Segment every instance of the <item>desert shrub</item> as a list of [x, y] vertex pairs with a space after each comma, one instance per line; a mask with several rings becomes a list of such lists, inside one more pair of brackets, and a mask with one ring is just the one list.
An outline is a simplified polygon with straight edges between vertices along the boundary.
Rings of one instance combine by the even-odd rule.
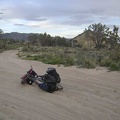
[[120, 47], [117, 48], [111, 51], [110, 56], [111, 60], [116, 62], [120, 61]]
[[0, 53], [3, 52], [3, 49], [0, 49]]
[[59, 56], [54, 56], [56, 55], [48, 53], [44, 53], [40, 55], [42, 56], [40, 58], [42, 59], [40, 59], [43, 63], [50, 64], [60, 64], [61, 60]]
[[53, 65], [58, 64], [58, 65], [63, 64], [62, 62], [63, 60], [59, 57], [55, 56], [57, 57], [51, 57], [48, 61], [48, 59], [41, 60], [45, 63], [50, 64], [55, 64]]
[[105, 66], [107, 66], [110, 70], [115, 71], [119, 71], [120, 69], [120, 46], [116, 46], [116, 48], [110, 51], [108, 55], [107, 54], [108, 58], [105, 62]]
[[66, 56], [64, 60], [63, 61], [64, 65], [66, 66], [70, 66], [75, 64], [74, 58], [71, 56]]
[[64, 52], [67, 51], [63, 48], [64, 49], [59, 48], [61, 49], [48, 47], [50, 48], [47, 47], [45, 48], [41, 48], [40, 52], [39, 52], [35, 54], [34, 52], [30, 52], [30, 51], [28, 52], [27, 50], [28, 55], [27, 53], [25, 59], [30, 60], [35, 60], [40, 61], [47, 64], [55, 64], [59, 65], [63, 64], [65, 66], [69, 66], [74, 65], [74, 57]]
[[96, 66], [96, 58], [94, 53], [89, 51], [89, 52], [84, 51], [80, 51], [76, 54], [75, 59], [76, 57], [76, 62], [75, 62], [77, 66], [85, 68], [95, 68]]
[[57, 54], [46, 54], [48, 53], [44, 54], [41, 55], [39, 61], [40, 59], [43, 63], [52, 64], [59, 64], [57, 65], [64, 64], [62, 65], [66, 66], [74, 65], [74, 59], [70, 56], [64, 56], [59, 54], [55, 55]]
[[40, 60], [41, 56], [40, 58], [40, 55], [34, 55], [33, 58], [33, 60], [37, 60], [36, 61]]
[[120, 61], [116, 62], [111, 59], [110, 58], [102, 60], [101, 65], [102, 66], [107, 67], [109, 70], [114, 71], [119, 71], [120, 69], [120, 62], [118, 62]]
[[96, 66], [96, 64], [94, 60], [90, 59], [80, 58], [82, 59], [80, 59], [76, 62], [77, 64], [76, 63], [77, 66], [82, 68], [86, 68], [90, 69], [91, 68], [95, 68]]
[[31, 53], [35, 52], [39, 52], [40, 50], [40, 48], [36, 46], [30, 46], [30, 44], [28, 48], [28, 46], [23, 46], [22, 51], [25, 52], [33, 52]]
[[99, 50], [91, 49], [86, 49], [78, 48], [60, 47], [44, 47], [30, 46], [30, 48], [24, 47], [23, 52], [26, 57], [25, 59], [34, 60], [40, 61], [47, 64], [54, 64], [68, 66], [75, 65], [79, 67], [86, 68], [95, 68], [97, 66], [103, 66], [109, 68], [111, 70], [119, 70], [120, 68], [119, 61], [120, 61], [119, 57], [120, 52], [116, 49], [117, 50], [117, 54], [115, 50], [106, 50], [102, 49], [98, 51]]
[[28, 54], [29, 55], [26, 55], [25, 59], [28, 60], [34, 60], [33, 56], [32, 56]]
[[18, 55], [19, 58], [23, 57], [22, 56], [19, 51], [16, 55]]
[[30, 50], [28, 47], [23, 47], [22, 50], [24, 52], [26, 52]]
[[100, 64], [100, 66], [107, 67], [109, 67], [110, 66], [112, 62], [110, 58], [106, 58], [108, 59], [103, 59]]
[[120, 63], [112, 62], [109, 67], [109, 70], [115, 71], [119, 71], [120, 69]]
[[93, 60], [87, 59], [84, 61], [84, 67], [90, 69], [91, 68], [95, 68], [96, 66], [95, 62]]

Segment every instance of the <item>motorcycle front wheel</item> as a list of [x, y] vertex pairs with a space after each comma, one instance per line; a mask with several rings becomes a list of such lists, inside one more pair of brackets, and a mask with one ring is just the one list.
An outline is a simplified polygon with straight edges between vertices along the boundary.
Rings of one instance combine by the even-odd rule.
[[21, 80], [21, 84], [25, 84], [26, 82], [23, 80]]
[[27, 84], [32, 85], [34, 81], [31, 79], [27, 79]]

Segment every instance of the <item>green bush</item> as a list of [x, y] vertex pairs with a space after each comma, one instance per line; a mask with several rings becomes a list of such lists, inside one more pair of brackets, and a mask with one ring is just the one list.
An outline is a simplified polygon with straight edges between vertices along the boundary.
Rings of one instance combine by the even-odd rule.
[[119, 70], [120, 68], [119, 57], [119, 52], [118, 50], [116, 54], [116, 52], [117, 48], [115, 51], [113, 49], [112, 51], [108, 50], [101, 50], [87, 49], [76, 48], [62, 47], [44, 47], [30, 46], [30, 48], [25, 47], [23, 53], [25, 56], [26, 54], [26, 59], [33, 60], [41, 61], [42, 62], [48, 64], [52, 64], [68, 66], [75, 65], [79, 67], [86, 68], [95, 68], [97, 66], [103, 66], [109, 68], [111, 70]]
[[110, 56], [111, 60], [115, 61], [116, 62], [120, 61], [120, 48], [116, 49], [115, 49], [111, 51]]
[[22, 51], [25, 52], [29, 51], [29, 48], [28, 47], [24, 47], [23, 46]]
[[120, 63], [118, 62], [113, 61], [109, 58], [110, 59], [106, 59], [102, 60], [101, 65], [101, 66], [108, 67], [109, 70], [114, 71], [119, 71], [120, 69]]
[[109, 59], [105, 59], [101, 60], [101, 61], [100, 65], [105, 67], [109, 67], [110, 66], [112, 61], [111, 61], [110, 57]]
[[118, 63], [114, 62], [110, 64], [109, 69], [109, 70], [114, 71], [119, 71], [120, 69], [120, 63]]
[[62, 60], [63, 62], [62, 58], [61, 58], [58, 56], [49, 55], [45, 54], [47, 55], [42, 55], [41, 60], [43, 63], [52, 64], [62, 64]]
[[32, 56], [33, 60], [37, 60], [36, 61], [40, 60], [40, 55], [34, 55], [36, 56]]
[[69, 56], [63, 56], [65, 57], [62, 56], [61, 58], [61, 55], [55, 55], [57, 54], [53, 55], [51, 55], [47, 54], [49, 55], [45, 54], [47, 55], [42, 55], [41, 60], [43, 63], [51, 64], [55, 64], [59, 65], [62, 64], [66, 66], [74, 65], [74, 59], [73, 58]]
[[71, 56], [67, 56], [63, 61], [64, 65], [66, 66], [70, 66], [75, 65], [74, 58]]
[[86, 59], [84, 62], [84, 67], [90, 69], [91, 68], [95, 68], [96, 66], [94, 61], [89, 59]]

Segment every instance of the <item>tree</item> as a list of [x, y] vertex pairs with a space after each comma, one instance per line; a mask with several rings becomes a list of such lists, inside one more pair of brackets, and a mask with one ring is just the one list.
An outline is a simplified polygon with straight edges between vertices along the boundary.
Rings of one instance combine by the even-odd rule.
[[52, 38], [49, 34], [45, 33], [43, 34], [39, 34], [39, 41], [42, 46], [52, 46], [53, 42]]
[[99, 49], [104, 47], [105, 42], [103, 42], [107, 40], [106, 39], [108, 36], [109, 28], [105, 26], [107, 25], [103, 25], [100, 23], [96, 24], [93, 24], [88, 27], [88, 29], [85, 29], [86, 35], [88, 37], [93, 40], [94, 44], [95, 44], [95, 48]]
[[66, 47], [70, 46], [70, 41], [63, 37], [57, 36], [55, 36], [54, 41], [55, 39], [55, 44], [58, 46], [66, 46]]
[[32, 34], [28, 36], [29, 41], [33, 44], [31, 45], [35, 45], [38, 41], [38, 35], [36, 34]]
[[116, 44], [117, 46], [120, 39], [119, 35], [118, 37], [118, 32], [119, 28], [114, 25], [113, 28], [114, 26], [113, 31], [109, 31], [109, 35], [108, 44], [112, 47], [110, 48], [115, 48]]
[[2, 33], [3, 35], [3, 30], [1, 28], [0, 31], [0, 40], [1, 38]]

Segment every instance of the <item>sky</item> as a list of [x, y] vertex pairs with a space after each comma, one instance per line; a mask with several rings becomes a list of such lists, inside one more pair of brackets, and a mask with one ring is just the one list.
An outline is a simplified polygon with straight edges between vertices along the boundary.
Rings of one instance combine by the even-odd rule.
[[120, 28], [120, 0], [0, 0], [0, 29], [1, 29], [6, 33], [14, 32], [27, 33], [46, 33], [51, 35], [52, 36], [59, 36], [68, 38], [72, 38], [77, 36], [77, 35], [81, 33], [92, 24], [99, 23], [105, 24], [108, 27], [112, 29], [114, 24], [115, 25]]

